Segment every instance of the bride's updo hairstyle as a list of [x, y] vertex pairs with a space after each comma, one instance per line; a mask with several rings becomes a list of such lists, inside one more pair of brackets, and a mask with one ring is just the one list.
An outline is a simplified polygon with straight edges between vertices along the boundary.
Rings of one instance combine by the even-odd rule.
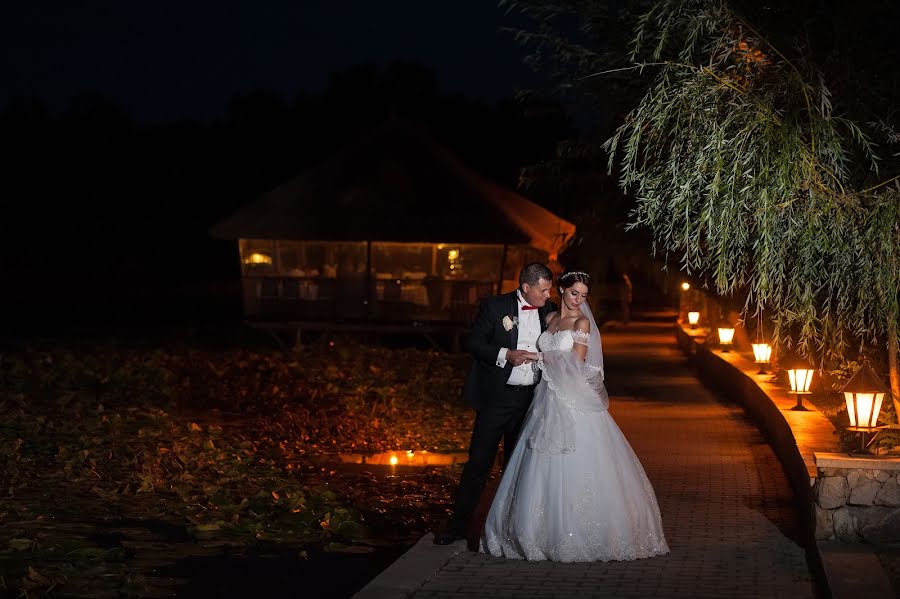
[[566, 269], [557, 279], [557, 284], [560, 290], [566, 289], [572, 286], [574, 283], [579, 282], [590, 288], [591, 284], [591, 276], [586, 272], [579, 270], [574, 270]]

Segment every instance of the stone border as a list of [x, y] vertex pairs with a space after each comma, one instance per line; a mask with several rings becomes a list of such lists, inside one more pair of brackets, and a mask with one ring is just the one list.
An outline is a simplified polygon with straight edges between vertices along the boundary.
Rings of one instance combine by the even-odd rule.
[[448, 545], [440, 546], [433, 543], [434, 533], [427, 533], [399, 558], [352, 596], [352, 599], [405, 599], [421, 586], [456, 555], [467, 550], [466, 540], [460, 540]]
[[852, 456], [843, 453], [823, 452], [815, 452], [815, 460], [818, 468], [866, 469], [892, 471], [900, 470], [900, 457], [869, 458]]
[[818, 540], [838, 540], [846, 543], [865, 542], [880, 544], [896, 542], [900, 534], [900, 458], [887, 458], [883, 460], [850, 457], [842, 454], [817, 454], [816, 458], [819, 465], [819, 477], [815, 485], [816, 535]]

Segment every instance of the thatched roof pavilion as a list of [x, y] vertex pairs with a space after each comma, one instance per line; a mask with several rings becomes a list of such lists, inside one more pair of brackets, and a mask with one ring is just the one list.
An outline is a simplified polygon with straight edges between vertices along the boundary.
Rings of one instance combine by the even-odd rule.
[[426, 321], [467, 322], [479, 297], [515, 287], [519, 267], [531, 260], [553, 262], [575, 233], [574, 225], [520, 195], [479, 176], [419, 128], [394, 118], [363, 137], [347, 148], [245, 206], [212, 228], [212, 236], [239, 241], [243, 276], [245, 314], [249, 319], [305, 321], [316, 320], [371, 320], [397, 322]]

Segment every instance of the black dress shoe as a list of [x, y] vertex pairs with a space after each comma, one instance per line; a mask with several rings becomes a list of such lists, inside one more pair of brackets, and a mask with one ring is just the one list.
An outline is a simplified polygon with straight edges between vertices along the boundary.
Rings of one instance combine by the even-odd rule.
[[459, 540], [466, 539], [465, 535], [463, 531], [455, 528], [448, 528], [439, 532], [435, 533], [433, 543], [437, 545], [447, 545]]

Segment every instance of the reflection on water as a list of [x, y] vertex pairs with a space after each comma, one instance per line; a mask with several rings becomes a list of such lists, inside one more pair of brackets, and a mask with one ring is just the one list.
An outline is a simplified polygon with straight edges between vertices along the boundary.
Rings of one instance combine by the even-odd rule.
[[468, 454], [463, 452], [455, 453], [433, 453], [426, 450], [420, 451], [393, 451], [374, 454], [342, 454], [338, 456], [342, 464], [363, 464], [387, 466], [450, 466], [465, 463], [468, 458]]

